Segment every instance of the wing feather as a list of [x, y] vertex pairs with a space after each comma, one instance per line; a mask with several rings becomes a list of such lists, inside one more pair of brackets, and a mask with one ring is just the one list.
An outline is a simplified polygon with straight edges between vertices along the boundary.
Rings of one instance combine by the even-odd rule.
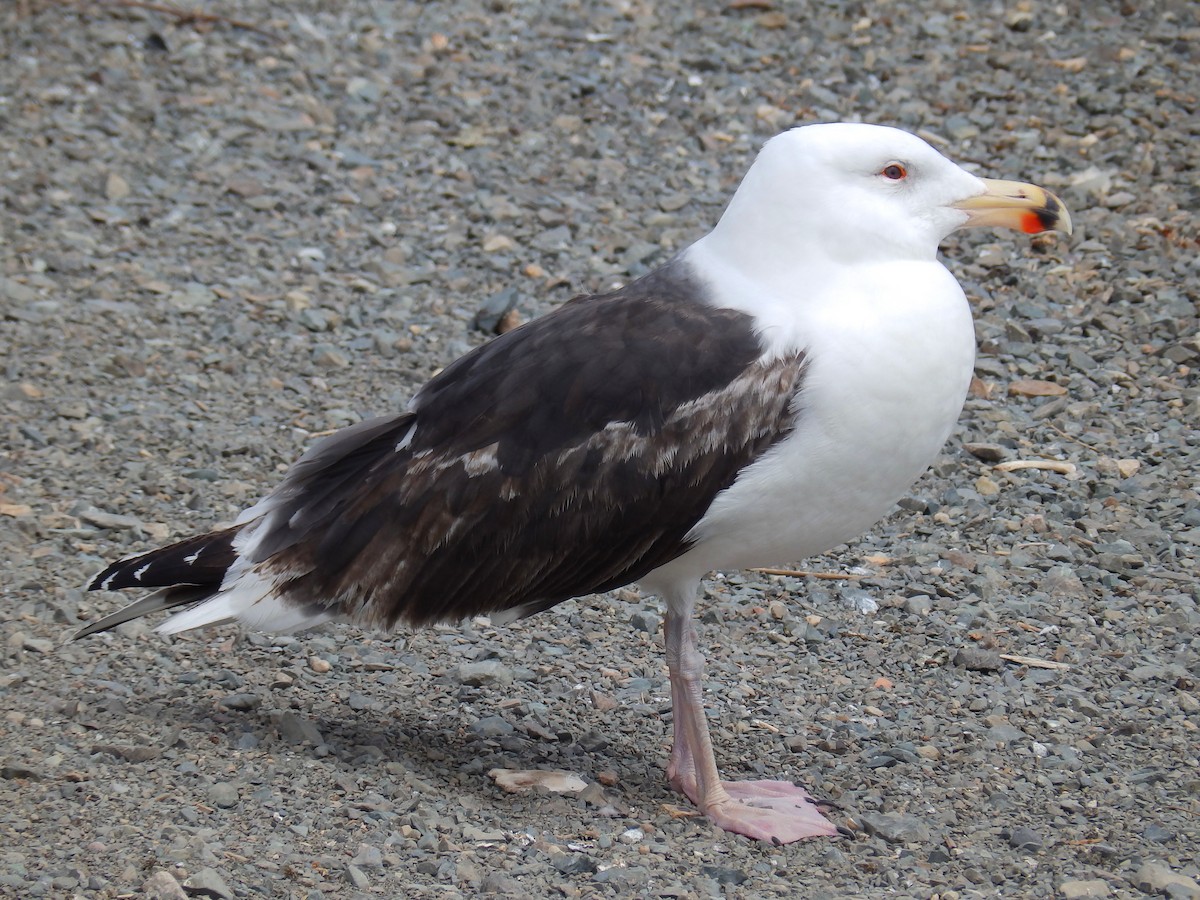
[[581, 298], [470, 353], [450, 366], [418, 394], [408, 414], [361, 425], [357, 433], [310, 452], [261, 505], [262, 517], [246, 536], [261, 572], [275, 579], [288, 603], [336, 607], [336, 614], [374, 625], [417, 624], [507, 610], [532, 613], [572, 597], [606, 590], [634, 581], [689, 549], [686, 535], [720, 493], [754, 460], [789, 433], [806, 363], [803, 354], [765, 360], [748, 315], [694, 301], [698, 287], [670, 267], [609, 295]]

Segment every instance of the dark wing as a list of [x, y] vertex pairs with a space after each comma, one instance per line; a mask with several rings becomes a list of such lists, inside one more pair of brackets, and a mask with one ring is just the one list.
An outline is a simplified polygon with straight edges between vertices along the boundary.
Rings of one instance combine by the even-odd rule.
[[760, 363], [760, 345], [748, 315], [696, 302], [696, 289], [672, 265], [611, 294], [582, 298], [489, 343], [450, 365], [418, 394], [409, 413], [359, 425], [314, 448], [260, 506], [262, 520], [248, 527], [244, 552], [291, 603], [339, 606], [342, 614], [370, 624], [424, 623], [504, 610], [529, 614], [573, 597], [627, 585], [687, 550], [687, 533], [740, 471], [788, 433], [804, 366], [802, 355]]

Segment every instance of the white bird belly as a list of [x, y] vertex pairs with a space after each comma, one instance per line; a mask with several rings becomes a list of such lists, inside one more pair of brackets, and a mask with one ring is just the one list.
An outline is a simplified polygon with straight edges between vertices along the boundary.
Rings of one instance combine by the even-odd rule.
[[687, 554], [652, 574], [648, 580], [656, 585], [713, 569], [733, 569], [791, 562], [822, 552], [859, 535], [881, 518], [935, 459], [959, 416], [973, 370], [974, 332], [969, 307], [958, 284], [939, 262], [891, 264], [855, 273], [853, 283], [842, 279], [821, 300], [799, 299], [784, 323], [777, 314], [762, 335], [775, 348], [803, 346], [809, 350], [808, 370], [796, 400], [796, 427], [792, 434], [740, 474], [734, 484], [720, 495], [689, 535], [697, 542]]

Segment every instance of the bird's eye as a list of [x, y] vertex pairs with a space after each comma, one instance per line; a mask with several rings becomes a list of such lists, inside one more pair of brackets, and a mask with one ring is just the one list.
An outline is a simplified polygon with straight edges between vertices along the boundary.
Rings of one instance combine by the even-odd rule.
[[886, 178], [892, 180], [902, 180], [907, 177], [907, 170], [904, 165], [897, 163], [890, 163], [881, 170], [881, 174]]

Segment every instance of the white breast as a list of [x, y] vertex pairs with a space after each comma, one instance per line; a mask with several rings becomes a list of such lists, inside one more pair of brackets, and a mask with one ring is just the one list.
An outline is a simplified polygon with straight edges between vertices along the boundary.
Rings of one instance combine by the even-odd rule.
[[809, 367], [796, 402], [796, 431], [749, 468], [721, 495], [691, 533], [694, 549], [648, 578], [654, 584], [698, 576], [708, 571], [794, 562], [856, 537], [881, 518], [933, 461], [957, 420], [969, 384], [974, 360], [974, 333], [969, 308], [959, 285], [940, 263], [932, 260], [861, 267], [822, 280], [827, 286], [820, 296], [803, 296], [803, 286], [792, 286], [797, 296], [766, 299], [760, 295], [747, 304], [764, 325], [762, 333], [770, 355], [800, 346], [809, 350]]

